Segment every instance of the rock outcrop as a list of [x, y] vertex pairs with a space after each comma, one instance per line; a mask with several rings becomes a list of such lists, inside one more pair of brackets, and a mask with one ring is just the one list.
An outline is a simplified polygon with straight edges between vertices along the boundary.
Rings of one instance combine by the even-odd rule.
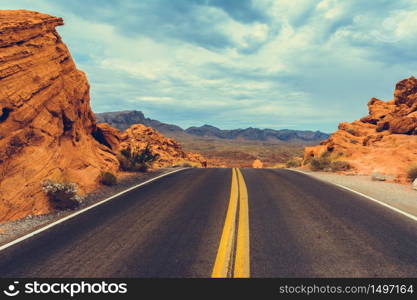
[[149, 148], [153, 154], [158, 154], [158, 158], [153, 165], [156, 167], [162, 167], [171, 166], [178, 163], [185, 162], [193, 162], [200, 168], [206, 160], [204, 157], [196, 153], [191, 153], [183, 151], [181, 145], [174, 140], [170, 138], [165, 137], [157, 131], [153, 129], [140, 124], [133, 125], [125, 131], [121, 132], [113, 128], [109, 125], [105, 123], [100, 123], [98, 126], [100, 136], [104, 139], [104, 143], [108, 144], [111, 149], [117, 153], [124, 149], [135, 149], [139, 151], [144, 150], [149, 144]]
[[96, 139], [95, 135], [97, 130], [94, 116], [90, 108], [89, 87], [85, 74], [77, 69], [69, 52], [54, 27], [63, 25], [63, 19], [25, 10], [9, 11], [2, 10], [0, 14], [0, 221], [16, 219], [31, 214], [41, 214], [50, 211], [49, 203], [41, 189], [41, 182], [47, 178], [76, 182], [83, 194], [97, 187], [97, 179], [101, 171], [107, 170], [115, 172], [118, 168], [118, 162], [111, 150]]
[[257, 159], [253, 161], [252, 166], [254, 168], [263, 168], [263, 164], [261, 160]]
[[304, 153], [304, 160], [308, 161], [311, 157], [319, 157], [328, 151], [340, 155], [352, 165], [357, 173], [369, 175], [375, 172], [396, 177], [396, 181], [403, 182], [407, 180], [406, 173], [408, 168], [417, 161], [417, 78], [411, 77], [397, 83], [394, 94], [394, 99], [386, 102], [373, 98], [368, 102], [369, 115], [351, 123], [339, 123], [339, 130], [332, 134], [329, 139], [325, 140], [318, 146], [306, 147]]
[[36, 215], [50, 212], [52, 208], [42, 188], [42, 183], [48, 179], [60, 182], [70, 182], [76, 184], [81, 195], [98, 188], [100, 175], [104, 171], [116, 173], [119, 169], [118, 153], [125, 148], [144, 149], [148, 144], [153, 154], [159, 154], [155, 167], [167, 166], [186, 161], [194, 162], [199, 167], [205, 160], [201, 155], [184, 152], [174, 140], [164, 137], [153, 129], [140, 125], [132, 126], [123, 133], [107, 124], [97, 125], [95, 117], [90, 107], [89, 85], [85, 74], [77, 69], [69, 52], [55, 28], [63, 24], [63, 19], [35, 12], [22, 10], [8, 11], [0, 10], [0, 222], [18, 219], [31, 214]]

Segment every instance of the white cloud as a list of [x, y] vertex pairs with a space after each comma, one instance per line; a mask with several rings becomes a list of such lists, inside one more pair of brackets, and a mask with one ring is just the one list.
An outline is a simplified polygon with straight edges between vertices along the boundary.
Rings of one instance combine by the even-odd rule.
[[[367, 100], [373, 96], [389, 99], [395, 82], [413, 73], [417, 67], [417, 63], [411, 58], [417, 42], [417, 7], [404, 1], [397, 1], [398, 5], [378, 5], [371, 1], [303, 0], [254, 0], [254, 7], [265, 14], [266, 18], [245, 22], [236, 20], [220, 7], [194, 5], [191, 10], [196, 24], [207, 24], [207, 31], [200, 32], [201, 28], [186, 27], [190, 34], [186, 37], [175, 35], [178, 24], [168, 22], [147, 32], [141, 26], [130, 28], [128, 34], [122, 24], [128, 18], [130, 23], [139, 20], [142, 25], [154, 15], [138, 12], [133, 16], [134, 2], [119, 3], [117, 7], [85, 7], [96, 11], [87, 18], [63, 8], [62, 2], [45, 0], [33, 1], [2, 0], [3, 7], [35, 9], [64, 17], [66, 25], [58, 30], [74, 55], [80, 69], [86, 71], [91, 84], [93, 108], [99, 111], [121, 109], [136, 109], [151, 113], [153, 118], [186, 126], [201, 122], [221, 126], [256, 126], [260, 124], [274, 124], [276, 128], [284, 124], [305, 129], [320, 129], [328, 131], [335, 128], [339, 121], [357, 119], [365, 113]], [[225, 40], [215, 47], [207, 47], [214, 32]], [[198, 34], [204, 43], [194, 40], [191, 33]], [[183, 12], [183, 20], [187, 21], [190, 16]], [[156, 3], [149, 0], [140, 3]], [[173, 11], [163, 17], [172, 15]]]

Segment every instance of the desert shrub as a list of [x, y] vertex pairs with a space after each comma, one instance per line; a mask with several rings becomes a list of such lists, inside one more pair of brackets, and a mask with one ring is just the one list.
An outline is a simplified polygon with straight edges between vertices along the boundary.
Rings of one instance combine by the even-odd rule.
[[286, 163], [286, 167], [289, 168], [295, 168], [300, 167], [302, 163], [302, 159], [298, 158], [293, 158], [289, 160]]
[[317, 171], [326, 170], [330, 169], [331, 160], [326, 156], [322, 156], [319, 158], [312, 158], [310, 164], [310, 169], [313, 171]]
[[109, 172], [102, 172], [100, 175], [100, 183], [104, 185], [111, 186], [112, 186], [117, 184], [117, 178], [113, 173]]
[[346, 161], [332, 161], [330, 164], [330, 169], [333, 171], [346, 171], [350, 169], [351, 169], [351, 165]]
[[315, 158], [311, 156], [309, 156], [303, 160], [302, 164], [305, 165], [310, 165], [312, 160]]
[[160, 156], [157, 154], [153, 154], [149, 147], [149, 143], [142, 151], [137, 151], [131, 148], [123, 149], [118, 157], [121, 169], [125, 171], [142, 172], [146, 172], [152, 165], [152, 163]]
[[413, 181], [417, 178], [417, 164], [410, 166], [408, 170], [407, 171], [407, 175], [410, 180]]
[[65, 182], [59, 182], [48, 179], [43, 182], [42, 185], [43, 190], [46, 194], [51, 202], [52, 206], [57, 209], [73, 209], [77, 207], [81, 203], [83, 198], [78, 195], [78, 188], [75, 183]]

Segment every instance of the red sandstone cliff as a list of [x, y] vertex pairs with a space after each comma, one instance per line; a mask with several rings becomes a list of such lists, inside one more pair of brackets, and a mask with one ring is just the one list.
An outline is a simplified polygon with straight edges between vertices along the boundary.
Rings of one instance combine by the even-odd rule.
[[51, 207], [41, 187], [43, 180], [48, 179], [72, 182], [77, 184], [82, 195], [97, 188], [101, 171], [118, 172], [119, 164], [115, 154], [127, 143], [145, 144], [150, 143], [151, 148], [161, 155], [157, 165], [169, 165], [179, 157], [201, 162], [199, 155], [184, 153], [176, 142], [165, 138], [150, 129], [134, 126], [125, 133], [120, 133], [115, 129], [102, 124], [98, 127], [90, 107], [89, 85], [85, 74], [77, 69], [69, 52], [55, 28], [64, 24], [62, 19], [35, 12], [21, 10], [15, 11], [0, 10], [0, 221], [13, 220], [32, 214], [40, 214], [49, 212]]
[[96, 127], [95, 120], [89, 104], [89, 87], [85, 74], [77, 69], [68, 50], [55, 29], [56, 26], [64, 25], [62, 19], [34, 12], [18, 10], [20, 11], [0, 11], [0, 172], [0, 220], [20, 218], [28, 214], [38, 214], [48, 212], [50, 208], [47, 200], [40, 186], [43, 179], [52, 178], [77, 182], [82, 193], [89, 192], [96, 187], [98, 174], [104, 170], [117, 171], [118, 162], [108, 148], [96, 141], [93, 135]]
[[330, 152], [341, 155], [343, 159], [349, 162], [357, 173], [368, 175], [375, 172], [393, 176], [399, 181], [406, 182], [406, 172], [411, 165], [417, 163], [417, 78], [411, 77], [397, 83], [394, 94], [394, 99], [386, 102], [373, 98], [368, 102], [369, 115], [351, 123], [340, 123], [339, 130], [332, 134], [329, 139], [325, 140], [319, 146], [305, 147], [304, 158], [306, 160], [312, 157], [320, 157], [323, 153]]

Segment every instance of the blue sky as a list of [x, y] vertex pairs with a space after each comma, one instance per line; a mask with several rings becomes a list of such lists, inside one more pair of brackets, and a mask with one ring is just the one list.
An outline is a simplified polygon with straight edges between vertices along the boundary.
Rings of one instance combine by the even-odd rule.
[[142, 111], [149, 117], [185, 127], [209, 124], [226, 129], [250, 127], [322, 130], [328, 132], [335, 130], [339, 122], [358, 119], [367, 113], [366, 103], [373, 96], [387, 101], [392, 98], [395, 82], [417, 73], [417, 1], [401, 0], [345, 0], [141, 0], [35, 0], [2, 0], [0, 7], [4, 9], [29, 9], [63, 17], [66, 25], [58, 29], [80, 69], [86, 72], [91, 86], [91, 103], [95, 112], [137, 109]]

